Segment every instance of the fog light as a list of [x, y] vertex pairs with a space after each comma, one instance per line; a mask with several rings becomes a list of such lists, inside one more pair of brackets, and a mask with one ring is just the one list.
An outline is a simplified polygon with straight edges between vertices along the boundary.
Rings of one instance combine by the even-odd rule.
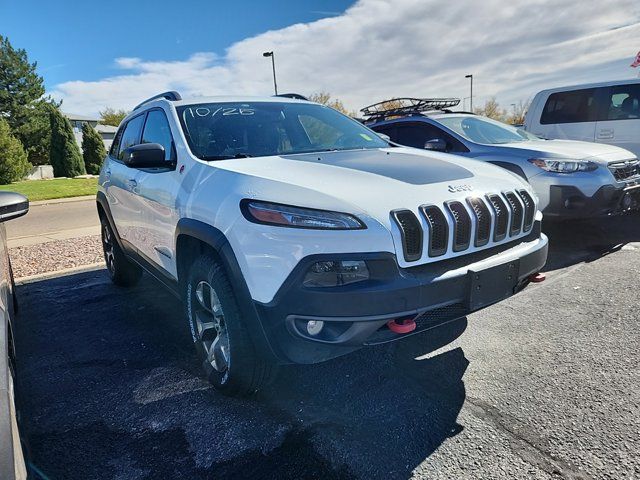
[[329, 287], [345, 285], [369, 279], [369, 272], [365, 261], [323, 261], [312, 264], [307, 273], [302, 284], [307, 287]]
[[322, 330], [324, 325], [324, 321], [309, 320], [311, 321], [308, 321], [306, 326], [307, 332], [309, 335], [314, 336], [318, 335]]

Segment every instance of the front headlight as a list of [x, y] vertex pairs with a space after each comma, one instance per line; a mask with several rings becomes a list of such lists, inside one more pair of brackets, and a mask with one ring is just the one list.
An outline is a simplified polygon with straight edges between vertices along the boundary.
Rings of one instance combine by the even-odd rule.
[[597, 165], [594, 162], [578, 160], [569, 160], [546, 158], [533, 158], [528, 161], [546, 171], [558, 173], [568, 173], [592, 171], [597, 169]]
[[246, 199], [240, 203], [241, 210], [246, 219], [252, 222], [269, 225], [295, 228], [318, 229], [349, 230], [366, 229], [366, 225], [354, 216], [346, 213], [305, 208], [262, 201]]

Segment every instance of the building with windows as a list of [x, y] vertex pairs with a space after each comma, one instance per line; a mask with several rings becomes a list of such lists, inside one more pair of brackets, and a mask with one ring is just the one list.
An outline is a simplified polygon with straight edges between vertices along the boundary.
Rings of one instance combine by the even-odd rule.
[[99, 119], [92, 117], [70, 113], [62, 112], [69, 120], [72, 126], [75, 138], [78, 145], [81, 146], [82, 140], [82, 125], [86, 122], [96, 129], [101, 136], [107, 150], [110, 148], [116, 133], [117, 127], [99, 124]]

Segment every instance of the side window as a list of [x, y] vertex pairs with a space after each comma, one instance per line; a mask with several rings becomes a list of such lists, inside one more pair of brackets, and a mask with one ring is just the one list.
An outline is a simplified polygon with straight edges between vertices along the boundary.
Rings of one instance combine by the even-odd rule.
[[640, 118], [640, 84], [631, 84], [627, 85], [611, 86], [606, 102], [608, 105], [603, 120], [619, 120], [636, 119]]
[[121, 161], [124, 157], [124, 150], [131, 146], [135, 145], [139, 143], [140, 133], [144, 119], [145, 115], [139, 115], [128, 122], [122, 134], [122, 137], [120, 141], [120, 147], [118, 153], [118, 157]]
[[161, 110], [152, 110], [148, 113], [146, 122], [144, 126], [141, 143], [157, 143], [163, 146], [165, 150], [165, 160], [171, 160], [173, 156], [173, 140], [169, 124], [164, 112]]
[[544, 107], [540, 122], [542, 124], [550, 124], [573, 123], [596, 121], [596, 100], [595, 102], [596, 89], [584, 89], [580, 90], [554, 93], [550, 95]]
[[122, 136], [124, 129], [124, 125], [118, 129], [110, 149], [109, 154], [110, 156], [114, 158], [118, 158], [119, 147]]
[[426, 138], [428, 137], [428, 130], [423, 126], [413, 124], [415, 125], [397, 125], [396, 134], [396, 138], [393, 140], [402, 145], [418, 148], [424, 148], [425, 142], [433, 137]]

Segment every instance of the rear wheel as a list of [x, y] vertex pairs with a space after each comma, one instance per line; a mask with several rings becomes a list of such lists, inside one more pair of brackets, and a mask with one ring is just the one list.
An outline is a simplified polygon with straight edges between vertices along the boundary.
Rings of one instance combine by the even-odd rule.
[[113, 283], [119, 286], [133, 286], [138, 282], [142, 274], [142, 270], [139, 266], [127, 259], [118, 244], [112, 229], [109, 223], [105, 218], [101, 216], [101, 226], [102, 242], [105, 262], [111, 279]]
[[202, 363], [208, 380], [219, 392], [232, 396], [241, 396], [251, 394], [270, 382], [275, 375], [276, 365], [258, 355], [241, 316], [237, 301], [231, 285], [223, 268], [213, 256], [205, 254], [199, 257], [190, 268], [186, 285], [186, 312], [195, 348]]

